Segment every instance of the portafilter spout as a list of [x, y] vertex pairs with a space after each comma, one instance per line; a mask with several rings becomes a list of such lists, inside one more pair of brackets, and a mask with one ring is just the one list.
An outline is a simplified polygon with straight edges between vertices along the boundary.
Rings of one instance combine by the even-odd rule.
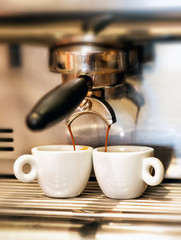
[[71, 80], [58, 86], [46, 94], [35, 106], [29, 114], [26, 121], [29, 128], [33, 130], [40, 130], [44, 129], [49, 126], [55, 124], [55, 123], [64, 119], [72, 112], [78, 107], [87, 94], [88, 90], [91, 88], [92, 82], [92, 78], [87, 75], [83, 75], [78, 78], [74, 80]]
[[116, 117], [114, 111], [107, 101], [106, 103], [106, 101], [104, 99], [100, 99], [95, 97], [86, 97], [79, 106], [71, 115], [67, 117], [66, 122], [67, 125], [70, 125], [74, 120], [82, 115], [87, 114], [94, 114], [98, 116], [104, 120], [104, 121], [108, 126], [111, 125], [116, 122]]

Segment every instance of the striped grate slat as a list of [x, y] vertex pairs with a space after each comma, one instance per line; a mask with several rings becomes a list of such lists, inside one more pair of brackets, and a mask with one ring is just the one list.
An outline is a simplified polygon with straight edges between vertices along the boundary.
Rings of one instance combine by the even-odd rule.
[[143, 196], [139, 198], [135, 199], [121, 200], [111, 199], [104, 196], [96, 182], [89, 182], [81, 195], [77, 197], [73, 198], [62, 199], [50, 198], [44, 195], [37, 182], [35, 181], [31, 183], [22, 183], [14, 179], [0, 179], [0, 215], [23, 216], [27, 216], [57, 218], [94, 219], [101, 219], [117, 221], [123, 220], [148, 221], [181, 222], [181, 184], [179, 183], [175, 184], [165, 183], [155, 187], [148, 187]]

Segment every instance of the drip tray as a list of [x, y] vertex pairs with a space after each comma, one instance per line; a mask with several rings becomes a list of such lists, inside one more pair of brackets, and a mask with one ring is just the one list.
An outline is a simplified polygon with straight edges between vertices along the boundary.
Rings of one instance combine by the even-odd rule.
[[93, 181], [89, 181], [86, 188], [79, 197], [63, 199], [50, 198], [44, 195], [36, 181], [29, 183], [22, 183], [14, 179], [0, 179], [0, 216], [22, 217], [50, 219], [73, 219], [89, 221], [104, 221], [119, 222], [124, 220], [129, 221], [160, 222], [176, 224], [181, 223], [181, 183], [162, 183], [161, 185], [154, 187], [148, 187], [143, 196], [137, 199], [121, 200], [109, 199], [102, 193], [97, 183]]

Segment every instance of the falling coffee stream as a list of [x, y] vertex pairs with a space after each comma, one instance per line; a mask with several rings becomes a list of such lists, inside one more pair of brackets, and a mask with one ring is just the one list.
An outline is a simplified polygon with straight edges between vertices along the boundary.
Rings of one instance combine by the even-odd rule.
[[105, 144], [105, 152], [107, 152], [107, 149], [108, 137], [111, 126], [112, 125], [108, 125], [107, 130]]
[[[75, 143], [73, 135], [71, 128], [71, 125], [69, 125], [71, 124], [67, 125], [71, 138], [73, 146], [74, 152], [76, 150], [75, 145]], [[107, 152], [107, 146], [108, 142], [109, 130], [110, 132], [111, 125], [108, 125], [106, 134], [105, 145], [105, 152]], [[140, 112], [140, 108], [138, 108], [137, 111], [135, 123], [135, 125], [137, 125], [138, 117]]]
[[136, 127], [137, 125], [138, 119], [140, 111], [140, 107], [138, 107], [137, 110], [135, 122]]
[[[107, 130], [105, 144], [105, 152], [107, 152], [107, 146], [109, 133], [111, 126], [112, 125], [108, 125]], [[140, 107], [138, 107], [137, 110], [135, 122], [136, 127], [137, 125], [138, 119], [140, 111]]]
[[75, 145], [74, 137], [73, 136], [70, 124], [68, 125], [67, 125], [71, 138], [73, 146], [74, 152], [76, 150]]
[[[67, 127], [69, 131], [71, 138], [73, 146], [74, 152], [76, 150], [75, 145], [75, 143], [73, 135], [71, 128], [70, 124], [69, 126], [68, 124]], [[106, 138], [105, 143], [105, 152], [107, 152], [107, 149], [108, 137], [111, 126], [110, 124], [107, 128]]]

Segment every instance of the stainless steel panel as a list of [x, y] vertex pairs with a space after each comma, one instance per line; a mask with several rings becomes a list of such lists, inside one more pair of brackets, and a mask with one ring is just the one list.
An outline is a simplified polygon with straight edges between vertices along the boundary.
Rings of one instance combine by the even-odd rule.
[[47, 66], [48, 64], [48, 50], [42, 47], [38, 48], [27, 48], [26, 46], [22, 46], [22, 52], [23, 66], [19, 68], [14, 68], [9, 66], [8, 55], [8, 45], [1, 45], [0, 48], [0, 114], [0, 129], [12, 129], [12, 132], [0, 132], [0, 138], [12, 138], [13, 142], [0, 142], [0, 147], [10, 147], [14, 148], [14, 151], [0, 151], [0, 174], [13, 174], [13, 168], [14, 160], [19, 156], [25, 153], [30, 153], [32, 146], [48, 144], [58, 144], [61, 142], [67, 142], [66, 135], [66, 127], [62, 124], [57, 124], [59, 125], [44, 132], [33, 132], [29, 130], [26, 125], [26, 116], [36, 102], [43, 95], [53, 88], [61, 83], [61, 75], [52, 73], [50, 73]]
[[180, 238], [181, 234], [181, 183], [164, 183], [155, 187], [148, 187], [143, 196], [137, 199], [121, 200], [110, 199], [104, 196], [96, 182], [89, 182], [86, 188], [79, 197], [66, 199], [58, 199], [46, 197], [40, 189], [36, 181], [32, 183], [22, 183], [13, 179], [6, 179], [0, 178], [0, 237], [6, 237], [6, 239], [20, 239], [24, 238], [29, 239], [33, 238], [54, 239], [120, 239], [120, 237], [126, 237], [130, 239], [137, 237], [141, 239], [156, 237], [161, 240], [163, 239], [176, 240]]
[[39, 187], [36, 181], [32, 183], [21, 183], [17, 180], [5, 179], [1, 179], [0, 186], [0, 215], [19, 216], [25, 216], [44, 217], [48, 218], [55, 217], [59, 218], [92, 219], [96, 220], [97, 219], [117, 221], [123, 220], [144, 221], [181, 222], [181, 184], [164, 184], [154, 187], [148, 187], [146, 191], [142, 197], [136, 199], [122, 200], [110, 199], [104, 196], [96, 182], [89, 182], [85, 190], [79, 197], [66, 199], [56, 199], [45, 196]]
[[101, 42], [121, 42], [127, 40], [133, 40], [138, 43], [156, 39], [161, 40], [167, 40], [180, 39], [181, 35], [181, 5], [179, 1], [164, 1], [158, 3], [157, 1], [140, 1], [128, 0], [130, 1], [120, 0], [106, 1], [102, 0], [100, 1], [66, 0], [53, 1], [47, 0], [42, 7], [41, 1], [31, 2], [32, 3], [23, 2], [18, 0], [14, 1], [10, 0], [6, 1], [2, 0], [0, 4], [1, 11], [0, 16], [0, 42], [21, 42], [33, 44], [40, 44], [50, 46], [65, 37], [70, 36], [77, 37], [86, 33], [84, 25], [88, 25], [88, 30], [94, 31], [97, 26], [101, 25], [102, 18], [108, 18], [107, 24], [103, 24], [105, 28], [98, 36], [101, 40]]
[[[144, 80], [142, 83], [141, 90], [145, 96], [146, 102], [140, 113], [138, 121], [137, 128], [135, 128], [135, 123], [136, 109], [134, 105], [125, 99], [110, 100], [109, 102], [116, 114], [117, 122], [111, 127], [110, 134], [108, 141], [108, 145], [119, 144], [134, 144], [155, 145], [158, 156], [162, 158], [164, 162], [168, 163], [171, 161], [180, 165], [180, 126], [181, 118], [178, 110], [180, 105], [179, 99], [180, 93], [180, 83], [179, 56], [176, 55], [180, 50], [180, 44], [163, 46], [159, 45], [155, 48], [158, 53], [154, 69], [145, 69], [144, 74]], [[23, 64], [21, 68], [10, 68], [8, 64], [8, 46], [3, 44], [0, 48], [1, 55], [0, 60], [0, 128], [8, 128], [13, 129], [13, 133], [0, 133], [0, 138], [13, 138], [14, 142], [1, 142], [0, 146], [9, 146], [15, 149], [10, 152], [0, 151], [0, 174], [13, 174], [13, 165], [16, 158], [23, 154], [30, 153], [31, 148], [38, 145], [51, 144], [63, 144], [72, 143], [66, 127], [63, 122], [44, 131], [37, 132], [33, 132], [28, 129], [25, 123], [25, 119], [27, 114], [37, 101], [52, 88], [61, 83], [61, 75], [49, 72], [48, 67], [48, 50], [43, 47], [22, 46], [22, 54]], [[81, 117], [72, 124], [72, 128], [76, 144], [84, 144], [96, 147], [105, 144], [106, 127], [104, 122], [96, 116], [90, 115]], [[181, 169], [177, 167], [171, 169], [171, 177], [181, 177]], [[167, 67], [171, 61], [165, 57], [168, 55], [178, 63], [170, 64], [170, 68]], [[140, 81], [136, 83], [139, 87]], [[172, 97], [168, 97], [171, 93]], [[164, 72], [167, 68], [167, 73]]]

